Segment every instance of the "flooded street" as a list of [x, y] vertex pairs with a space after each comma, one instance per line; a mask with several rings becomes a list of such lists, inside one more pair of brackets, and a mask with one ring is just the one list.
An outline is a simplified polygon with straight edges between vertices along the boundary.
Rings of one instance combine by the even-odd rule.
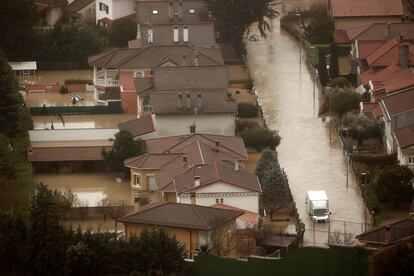
[[[302, 51], [302, 63], [299, 59], [300, 53], [298, 44], [287, 34], [280, 30], [278, 18], [274, 23], [274, 28], [268, 39], [248, 43], [247, 63], [256, 87], [268, 126], [274, 130], [278, 130], [282, 138], [281, 144], [278, 148], [280, 164], [286, 171], [289, 178], [289, 182], [300, 217], [306, 226], [304, 241], [305, 245], [323, 246], [328, 240], [328, 231], [336, 231], [353, 235], [362, 233], [364, 225], [364, 207], [360, 191], [351, 173], [349, 179], [349, 188], [346, 187], [346, 165], [341, 148], [336, 139], [330, 145], [329, 136], [329, 125], [316, 116], [319, 104], [317, 95], [315, 101], [316, 112], [314, 108], [313, 89], [314, 84], [306, 64], [304, 51]], [[332, 222], [328, 224], [320, 224], [314, 225], [307, 214], [305, 202], [307, 190], [325, 190], [328, 196]], [[258, 33], [253, 30], [253, 34]]]
[[[73, 106], [72, 102], [72, 98], [73, 98], [71, 93], [66, 94], [56, 93], [49, 93], [34, 93], [28, 94], [23, 97], [25, 102], [27, 106], [32, 107], [53, 106]], [[75, 104], [78, 106], [95, 106], [94, 97], [94, 92], [77, 92], [83, 98]]]

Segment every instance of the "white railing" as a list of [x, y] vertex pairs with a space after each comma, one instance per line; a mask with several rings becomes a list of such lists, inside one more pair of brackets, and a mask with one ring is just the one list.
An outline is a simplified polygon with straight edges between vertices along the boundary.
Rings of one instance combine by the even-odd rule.
[[103, 79], [97, 79], [96, 81], [96, 85], [107, 86], [119, 86], [119, 80], [115, 79], [107, 79], [106, 81]]

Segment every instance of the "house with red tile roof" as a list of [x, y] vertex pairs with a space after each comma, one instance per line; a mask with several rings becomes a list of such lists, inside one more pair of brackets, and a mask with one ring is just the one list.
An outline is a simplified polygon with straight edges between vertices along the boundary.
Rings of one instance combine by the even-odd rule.
[[357, 27], [374, 23], [393, 22], [401, 22], [405, 15], [402, 0], [345, 0], [330, 0], [330, 11], [334, 21], [335, 29], [338, 30], [346, 30], [355, 27]]
[[[382, 110], [383, 116], [381, 120], [384, 126], [384, 144], [388, 153], [392, 153], [397, 152], [398, 148], [396, 138], [399, 140], [401, 145], [405, 145], [406, 144], [401, 142], [405, 135], [407, 135], [407, 132], [398, 131], [398, 129], [404, 128], [409, 126], [414, 125], [414, 88], [409, 90], [392, 94], [383, 98], [379, 103]], [[397, 130], [397, 136], [394, 135]]]

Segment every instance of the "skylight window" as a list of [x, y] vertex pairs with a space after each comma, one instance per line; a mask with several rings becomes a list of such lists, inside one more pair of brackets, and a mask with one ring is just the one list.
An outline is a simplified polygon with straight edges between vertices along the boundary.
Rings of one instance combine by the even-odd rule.
[[152, 10], [152, 14], [157, 15], [158, 14], [158, 10]]
[[195, 14], [195, 10], [194, 9], [190, 9], [189, 12], [191, 14]]

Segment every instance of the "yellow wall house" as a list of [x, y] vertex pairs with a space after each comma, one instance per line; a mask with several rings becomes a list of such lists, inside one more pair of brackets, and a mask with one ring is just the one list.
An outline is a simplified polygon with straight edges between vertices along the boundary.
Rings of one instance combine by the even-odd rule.
[[236, 230], [236, 219], [245, 213], [242, 211], [228, 210], [194, 205], [166, 202], [168, 203], [158, 203], [150, 204], [144, 207], [139, 211], [125, 216], [118, 219], [118, 222], [124, 223], [126, 239], [132, 235], [138, 235], [144, 230], [150, 230], [157, 227], [162, 227], [166, 229], [171, 236], [175, 236], [177, 240], [183, 244], [188, 258], [193, 258], [195, 253], [199, 250], [201, 245], [207, 245], [209, 249], [213, 249], [217, 255], [225, 256], [231, 254], [234, 249], [232, 245], [234, 234]]

